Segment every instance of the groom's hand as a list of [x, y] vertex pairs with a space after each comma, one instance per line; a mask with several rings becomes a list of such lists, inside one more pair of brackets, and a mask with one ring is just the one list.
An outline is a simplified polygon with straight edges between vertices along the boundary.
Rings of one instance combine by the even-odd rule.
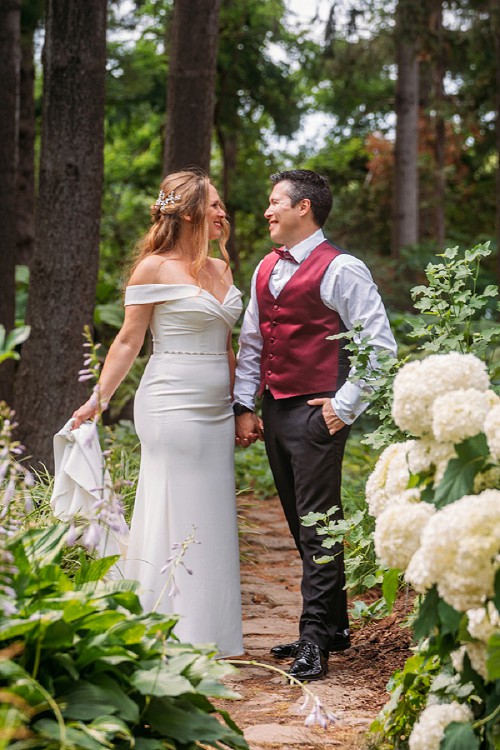
[[318, 398], [309, 400], [307, 403], [312, 406], [322, 406], [322, 414], [330, 434], [333, 435], [340, 430], [346, 425], [336, 414], [332, 406], [330, 398]]
[[259, 439], [263, 440], [264, 438], [263, 427], [262, 420], [252, 412], [245, 412], [235, 418], [236, 444], [246, 448], [252, 443]]

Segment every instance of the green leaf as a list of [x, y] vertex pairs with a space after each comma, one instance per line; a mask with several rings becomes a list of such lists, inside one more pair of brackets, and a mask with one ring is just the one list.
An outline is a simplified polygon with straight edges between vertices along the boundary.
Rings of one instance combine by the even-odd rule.
[[242, 736], [233, 730], [226, 728], [213, 716], [187, 702], [178, 701], [174, 704], [173, 700], [154, 698], [149, 705], [144, 716], [145, 722], [150, 724], [153, 729], [158, 732], [166, 739], [171, 739], [187, 745], [197, 742], [213, 743], [217, 741], [224, 743], [230, 747], [244, 750], [248, 750], [248, 745]]
[[458, 633], [460, 623], [463, 617], [462, 613], [458, 612], [451, 606], [443, 600], [439, 598], [438, 609], [439, 617], [442, 625], [441, 630], [442, 635], [449, 633], [454, 636]]
[[489, 451], [485, 435], [481, 433], [455, 446], [458, 458], [453, 459], [449, 462], [442, 480], [436, 489], [434, 501], [437, 508], [441, 508], [469, 494], [473, 494], [474, 484], [474, 478], [484, 466], [485, 458], [489, 455]]
[[80, 567], [77, 572], [74, 579], [75, 585], [78, 586], [86, 582], [101, 580], [111, 567], [121, 558], [118, 554], [100, 559], [89, 561], [84, 558], [81, 561]]
[[103, 745], [77, 728], [66, 726], [65, 731], [66, 742], [63, 742], [63, 738], [59, 724], [55, 721], [48, 719], [41, 719], [35, 723], [33, 728], [39, 735], [55, 740], [59, 743], [58, 747], [70, 747], [76, 750], [103, 750]]
[[494, 597], [493, 601], [497, 610], [500, 611], [500, 568], [496, 573], [495, 577], [494, 588]]
[[30, 326], [24, 325], [15, 328], [8, 334], [5, 340], [5, 349], [12, 350], [19, 344], [23, 343], [29, 337], [31, 329]]
[[487, 648], [487, 656], [486, 663], [489, 680], [496, 680], [500, 679], [500, 633], [494, 633], [488, 641]]
[[35, 569], [39, 569], [46, 565], [59, 562], [61, 553], [65, 545], [65, 541], [67, 530], [67, 525], [57, 523], [45, 529], [30, 529], [24, 532], [22, 542], [28, 559]]
[[417, 641], [429, 635], [439, 623], [438, 606], [440, 598], [435, 586], [427, 592], [420, 605], [414, 625], [414, 636]]
[[62, 713], [64, 717], [76, 720], [91, 720], [104, 713], [109, 714], [114, 714], [119, 708], [115, 703], [111, 694], [108, 690], [92, 683], [81, 680], [76, 684], [74, 688], [60, 697], [58, 702], [62, 705]]
[[460, 722], [452, 722], [446, 727], [443, 738], [440, 745], [440, 750], [479, 750], [479, 739], [475, 734], [471, 724]]
[[188, 680], [180, 675], [170, 673], [168, 669], [163, 664], [149, 670], [138, 670], [131, 676], [130, 683], [143, 695], [151, 695], [159, 697], [168, 696], [177, 696], [184, 693], [193, 692], [194, 688]]
[[396, 599], [399, 586], [400, 571], [394, 568], [383, 572], [382, 593], [389, 612], [391, 612]]

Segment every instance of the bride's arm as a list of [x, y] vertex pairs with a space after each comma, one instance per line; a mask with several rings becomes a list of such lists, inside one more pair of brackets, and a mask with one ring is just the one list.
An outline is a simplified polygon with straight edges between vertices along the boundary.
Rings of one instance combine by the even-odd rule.
[[228, 353], [228, 358], [230, 377], [230, 391], [231, 399], [233, 399], [234, 383], [235, 378], [236, 360], [235, 354], [232, 345], [232, 335], [230, 332], [228, 335], [227, 349]]
[[96, 415], [100, 401], [101, 409], [105, 407], [129, 370], [140, 351], [144, 340], [145, 334], [150, 322], [154, 304], [139, 304], [125, 306], [125, 317], [123, 325], [112, 344], [104, 363], [98, 387], [86, 403], [74, 412], [72, 429], [78, 428], [82, 422], [91, 419]]

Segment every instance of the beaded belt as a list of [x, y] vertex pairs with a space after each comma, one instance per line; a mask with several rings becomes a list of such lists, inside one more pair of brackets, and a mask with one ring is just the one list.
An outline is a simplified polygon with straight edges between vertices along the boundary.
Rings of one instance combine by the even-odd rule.
[[205, 352], [183, 351], [177, 351], [167, 350], [159, 353], [164, 354], [182, 355], [211, 356], [226, 356], [228, 351], [220, 352]]

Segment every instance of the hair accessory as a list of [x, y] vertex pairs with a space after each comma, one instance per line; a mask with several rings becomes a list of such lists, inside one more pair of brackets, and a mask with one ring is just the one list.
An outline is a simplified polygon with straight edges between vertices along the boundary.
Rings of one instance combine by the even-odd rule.
[[158, 198], [154, 205], [159, 208], [161, 213], [167, 213], [168, 207], [174, 205], [181, 200], [181, 195], [175, 194], [173, 190], [167, 195], [165, 195], [164, 191], [160, 190]]

